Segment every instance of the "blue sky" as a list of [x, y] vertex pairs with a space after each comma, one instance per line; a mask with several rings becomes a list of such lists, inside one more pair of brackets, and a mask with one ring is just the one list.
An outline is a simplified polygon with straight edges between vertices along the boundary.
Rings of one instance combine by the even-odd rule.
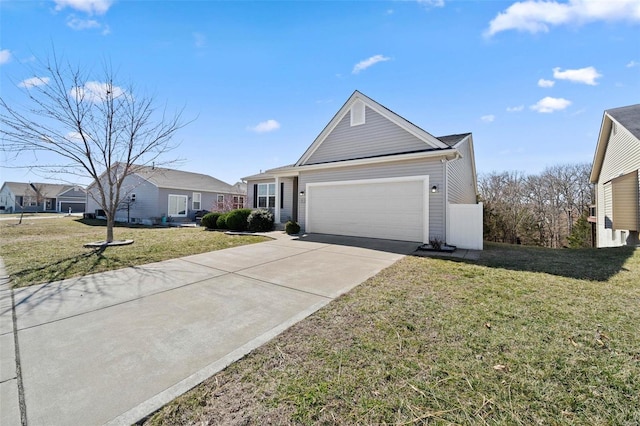
[[[184, 108], [185, 119], [196, 119], [176, 135], [181, 146], [167, 156], [185, 159], [177, 168], [208, 174], [231, 183], [261, 170], [293, 163], [299, 158], [354, 90], [358, 90], [436, 136], [473, 132], [478, 173], [509, 170], [537, 173], [549, 165], [592, 161], [604, 109], [640, 103], [640, 0], [500, 1], [144, 1], [82, 0], [0, 1], [0, 94], [6, 101], [21, 103], [23, 99], [16, 85], [32, 76], [28, 68], [35, 58], [46, 58], [54, 50], [72, 63], [99, 72], [105, 60], [112, 64], [122, 85], [134, 84], [140, 90], [153, 93], [157, 101], [174, 109]], [[34, 156], [27, 153], [16, 160], [0, 159], [0, 181], [43, 181], [42, 177], [14, 166], [33, 164]], [[41, 154], [36, 161], [47, 161]]]

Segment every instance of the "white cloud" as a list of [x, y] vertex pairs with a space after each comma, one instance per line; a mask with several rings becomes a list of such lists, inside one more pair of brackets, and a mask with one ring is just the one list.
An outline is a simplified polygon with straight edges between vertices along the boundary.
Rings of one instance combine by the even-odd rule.
[[581, 83], [589, 85], [597, 85], [596, 79], [602, 76], [593, 66], [573, 70], [569, 69], [562, 71], [559, 67], [553, 68], [553, 74], [554, 78], [562, 80], [568, 80], [572, 82]]
[[416, 0], [418, 4], [424, 6], [425, 8], [440, 7], [444, 7], [445, 1], [443, 0]]
[[507, 107], [506, 110], [508, 112], [519, 112], [524, 110], [524, 105], [518, 105], [520, 106], [511, 107]]
[[46, 85], [49, 83], [50, 79], [49, 77], [34, 77], [23, 80], [19, 83], [17, 87], [26, 88], [30, 88], [38, 86]]
[[494, 121], [495, 119], [495, 115], [489, 114], [490, 115], [485, 115], [481, 117], [481, 120], [486, 123], [490, 123]]
[[265, 133], [269, 132], [274, 131], [280, 128], [280, 124], [278, 121], [271, 119], [258, 123], [256, 126], [248, 127], [248, 130], [250, 130], [257, 133]]
[[90, 15], [102, 15], [106, 13], [113, 3], [113, 0], [54, 0], [56, 4], [55, 10], [58, 11], [62, 10], [68, 7], [69, 8], [86, 13]]
[[390, 60], [390, 58], [379, 54], [371, 57], [365, 60], [361, 61], [355, 65], [352, 71], [352, 74], [357, 74], [362, 71], [370, 67], [379, 62], [382, 62]]
[[568, 107], [571, 103], [571, 101], [561, 98], [545, 97], [530, 107], [531, 109], [541, 113], [551, 113], [555, 111], [562, 110]]
[[626, 66], [627, 68], [631, 68], [636, 67], [640, 65], [640, 63], [637, 62], [633, 60], [631, 60]]
[[108, 95], [113, 95], [114, 98], [118, 98], [126, 93], [123, 89], [118, 86], [111, 86], [106, 83], [102, 83], [93, 81], [87, 83], [82, 87], [75, 87], [70, 90], [70, 96], [75, 97], [79, 100], [83, 99], [95, 103], [100, 102], [105, 99]]
[[603, 0], [599, 1], [589, 0], [571, 0], [561, 3], [555, 0], [546, 1], [527, 0], [513, 3], [505, 11], [500, 13], [489, 23], [489, 27], [485, 32], [485, 36], [492, 36], [501, 31], [514, 30], [533, 33], [548, 32], [550, 26], [569, 25], [567, 24], [578, 25], [600, 20], [609, 21], [625, 21], [640, 22], [640, 2], [636, 0]]
[[556, 81], [543, 79], [541, 79], [543, 78], [539, 79], [537, 84], [538, 84], [539, 87], [548, 88], [553, 87]]
[[69, 15], [66, 22], [67, 26], [74, 30], [80, 31], [81, 30], [94, 29], [98, 29], [103, 26], [97, 21], [93, 19], [85, 19], [79, 18], [74, 15]]
[[1, 50], [0, 51], [0, 65], [10, 62], [12, 55], [9, 49], [3, 49]]

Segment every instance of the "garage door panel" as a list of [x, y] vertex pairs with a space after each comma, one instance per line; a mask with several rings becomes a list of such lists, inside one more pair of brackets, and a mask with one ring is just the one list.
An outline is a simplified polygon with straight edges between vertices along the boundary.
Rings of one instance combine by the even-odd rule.
[[426, 217], [424, 212], [426, 192], [425, 177], [417, 177], [413, 180], [395, 181], [391, 180], [361, 181], [357, 183], [342, 182], [335, 184], [322, 184], [310, 186], [308, 190], [308, 227], [310, 232], [413, 241], [422, 241]]
[[85, 203], [71, 202], [60, 202], [60, 211], [63, 212], [68, 212], [69, 208], [73, 209], [72, 210], [72, 213], [81, 213], [85, 211]]

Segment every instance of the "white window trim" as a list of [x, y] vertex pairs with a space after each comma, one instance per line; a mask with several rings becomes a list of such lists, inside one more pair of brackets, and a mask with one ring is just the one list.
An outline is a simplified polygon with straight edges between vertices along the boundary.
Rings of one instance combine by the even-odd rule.
[[234, 201], [232, 201], [234, 208], [244, 208], [246, 200], [246, 197], [244, 196], [238, 195], [234, 195], [232, 199]]
[[[192, 197], [192, 210], [201, 210], [202, 206], [201, 199], [202, 201], [201, 193], [199, 192], [193, 192]], [[196, 208], [195, 204], [196, 202], [198, 203], [198, 207]], [[197, 197], [197, 201], [196, 199]]]
[[[268, 209], [276, 207], [276, 183], [258, 183], [258, 189], [257, 204], [258, 208], [264, 208]], [[266, 186], [266, 195], [260, 195], [260, 186]], [[260, 204], [260, 198], [265, 198], [265, 206], [261, 207]], [[272, 197], [273, 201], [273, 207], [269, 207], [269, 201]], [[273, 184], [273, 193], [269, 193], [269, 187]]]
[[[167, 212], [168, 216], [175, 217], [186, 217], [188, 214], [188, 196], [184, 195], [174, 194], [169, 194], [168, 197], [168, 207]], [[184, 199], [185, 214], [174, 213], [170, 213], [169, 211], [171, 203], [170, 202], [171, 197], [182, 198]]]

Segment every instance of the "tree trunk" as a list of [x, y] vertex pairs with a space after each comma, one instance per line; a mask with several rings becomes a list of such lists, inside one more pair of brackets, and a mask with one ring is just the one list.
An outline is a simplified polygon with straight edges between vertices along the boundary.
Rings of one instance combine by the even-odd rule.
[[113, 242], [114, 237], [113, 236], [114, 221], [115, 222], [113, 215], [108, 214], [110, 215], [107, 215], [107, 231], [106, 242], [109, 243]]

